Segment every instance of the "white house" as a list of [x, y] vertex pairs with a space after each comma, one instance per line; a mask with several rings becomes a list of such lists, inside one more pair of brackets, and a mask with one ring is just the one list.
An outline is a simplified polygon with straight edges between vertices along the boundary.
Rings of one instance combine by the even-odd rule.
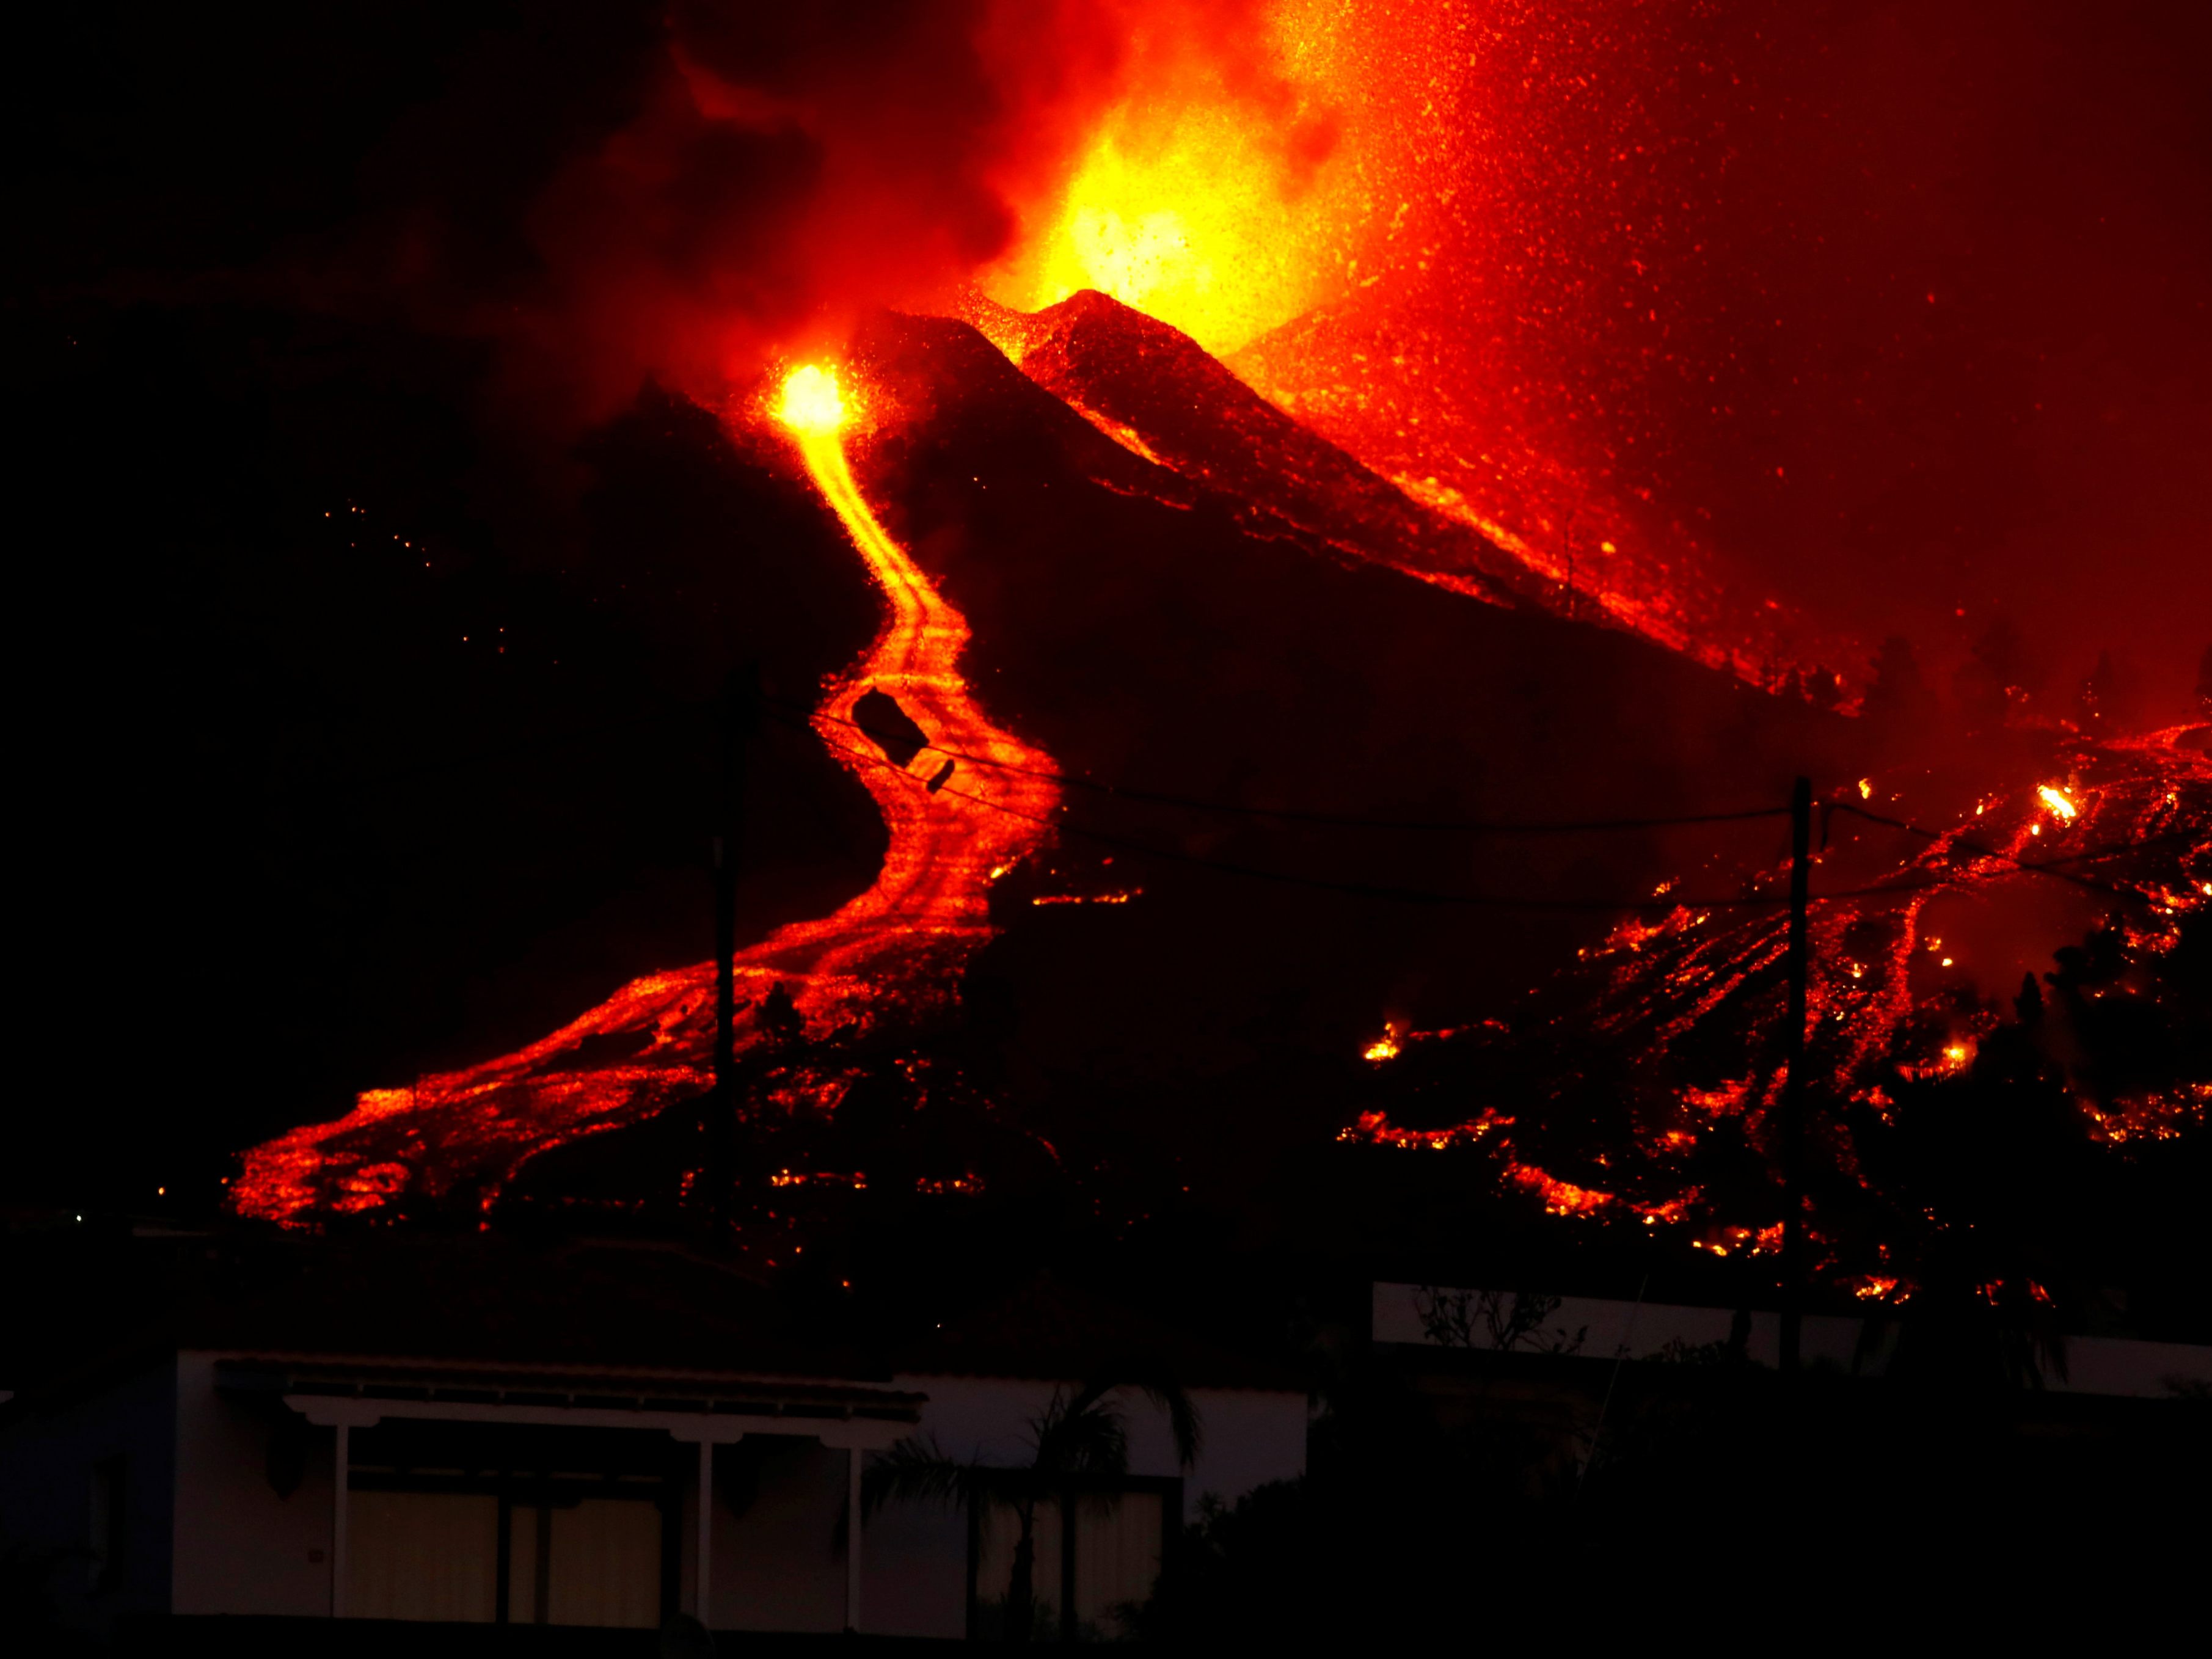
[[42, 1557], [66, 1618], [97, 1630], [121, 1617], [186, 1620], [213, 1616], [651, 1627], [688, 1612], [716, 1629], [961, 1637], [988, 1620], [1007, 1586], [1012, 1527], [1007, 1512], [895, 1504], [851, 1527], [867, 1455], [918, 1434], [957, 1460], [1022, 1465], [1030, 1422], [1054, 1395], [1092, 1379], [1171, 1376], [1192, 1395], [1205, 1434], [1196, 1466], [1179, 1468], [1165, 1420], [1139, 1393], [1123, 1397], [1130, 1450], [1127, 1478], [1057, 1489], [1036, 1516], [1036, 1593], [1050, 1620], [1112, 1632], [1115, 1608], [1148, 1595], [1168, 1537], [1207, 1492], [1226, 1498], [1303, 1471], [1307, 1399], [1290, 1377], [1067, 1288], [1038, 1283], [904, 1355], [874, 1357], [794, 1336], [770, 1297], [735, 1273], [675, 1249], [593, 1247], [546, 1255], [472, 1242], [386, 1239], [366, 1246], [283, 1246], [211, 1268], [161, 1327], [21, 1377], [0, 1410], [0, 1539]]

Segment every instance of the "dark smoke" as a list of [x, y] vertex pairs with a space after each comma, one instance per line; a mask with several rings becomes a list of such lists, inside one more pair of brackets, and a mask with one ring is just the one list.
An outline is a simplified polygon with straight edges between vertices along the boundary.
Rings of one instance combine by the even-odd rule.
[[[778, 8], [730, 0], [570, 0], [546, 6], [477, 0], [459, 6], [323, 8], [184, 18], [163, 8], [126, 3], [64, 19], [39, 57], [56, 72], [27, 101], [26, 126], [40, 138], [20, 282], [34, 292], [274, 301], [503, 343], [510, 380], [536, 412], [604, 416], [649, 375], [708, 398], [758, 370], [763, 354], [835, 343], [865, 309], [927, 301], [1006, 249], [1022, 204], [1048, 192], [1102, 107], [1146, 50], [1134, 0], [842, 0]], [[1208, 0], [1176, 9], [1176, 33], [1214, 44], [1249, 38], [1257, 0]]]

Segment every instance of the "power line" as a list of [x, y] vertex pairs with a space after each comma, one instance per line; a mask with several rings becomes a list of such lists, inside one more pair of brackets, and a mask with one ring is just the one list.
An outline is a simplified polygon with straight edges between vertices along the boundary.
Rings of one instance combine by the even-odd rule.
[[2061, 866], [2093, 861], [2178, 840], [2190, 840], [2195, 832], [2176, 831], [2130, 842], [2115, 843], [2054, 860], [2030, 861], [1980, 842], [1958, 838], [1955, 831], [1939, 831], [1878, 814], [1842, 799], [1830, 803], [1832, 807], [1875, 823], [1917, 836], [1932, 842], [1942, 842], [1978, 855], [2008, 863], [2022, 871], [2044, 874], [2111, 896], [2141, 899], [2141, 893], [2072, 873]]
[[[1572, 896], [1530, 898], [1458, 893], [1295, 874], [1184, 852], [1016, 808], [946, 784], [934, 791], [1082, 840], [1152, 858], [1275, 884], [1399, 902], [1533, 912], [1616, 913], [1666, 908], [1767, 910], [1788, 907], [1787, 896], [1716, 897], [1672, 896], [1640, 898]], [[1811, 896], [1814, 903], [1930, 891], [1948, 884], [1946, 877], [1931, 873], [1921, 878], [1881, 883]], [[926, 790], [927, 781], [884, 757], [811, 734], [834, 751], [893, 772]], [[2075, 855], [2068, 863], [2116, 855], [2180, 837], [2163, 836]], [[2069, 877], [2120, 898], [2148, 902], [2141, 893]], [[2044, 866], [2007, 860], [2032, 872]], [[793, 721], [776, 721], [795, 732], [804, 729]]]
[[[1589, 833], [1756, 820], [1789, 816], [1787, 806], [1691, 814], [1551, 821], [1460, 820], [1397, 820], [1249, 805], [1148, 790], [1033, 768], [925, 743], [921, 748], [975, 766], [1004, 771], [1126, 799], [1207, 813], [1389, 831], [1491, 835]], [[796, 705], [779, 702], [776, 706], [853, 728], [873, 738], [866, 726], [848, 718], [817, 710], [799, 710]]]
[[[1456, 893], [1296, 874], [1184, 852], [1016, 808], [945, 784], [937, 790], [1006, 815], [1089, 842], [1152, 858], [1277, 884], [1394, 902], [1510, 910], [1609, 913], [1665, 908], [1774, 908], [1788, 905], [1788, 897], [1691, 898], [1686, 896], [1534, 898]], [[821, 738], [832, 750], [894, 772], [926, 789], [927, 782], [886, 757]]]

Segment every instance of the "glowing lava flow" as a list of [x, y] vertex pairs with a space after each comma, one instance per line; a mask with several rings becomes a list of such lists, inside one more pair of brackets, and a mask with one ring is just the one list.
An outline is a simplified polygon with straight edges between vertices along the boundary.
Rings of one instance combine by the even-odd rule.
[[[1938, 1083], [1968, 1073], [1986, 1040], [2032, 1018], [2010, 995], [2025, 969], [2034, 996], [2064, 1008], [2063, 975], [2034, 971], [2073, 956], [2081, 1006], [2100, 1006], [2147, 1023], [2184, 981], [2155, 971], [2161, 957], [2179, 963], [2184, 930], [2212, 911], [2212, 728], [2069, 742], [2054, 752], [2066, 785], [2024, 779], [1983, 797], [1923, 842], [1875, 819], [1843, 824], [1820, 859], [1810, 927], [1808, 1051], [1819, 1102], [1808, 1139], [1828, 1166], [1881, 1199], [1863, 1147], [1894, 1123], [1900, 1086]], [[1418, 1109], [1447, 1092], [1422, 1077], [1423, 1058], [1462, 1048], [1455, 1086], [1511, 1091], [1461, 1122], [1404, 1121], [1369, 1109], [1339, 1135], [1347, 1144], [1443, 1152], [1483, 1144], [1507, 1180], [1538, 1195], [1553, 1215], [1636, 1214], [1647, 1225], [1692, 1224], [1695, 1248], [1719, 1255], [1778, 1249], [1778, 1212], [1741, 1186], [1709, 1195], [1692, 1149], [1714, 1130], [1766, 1150], [1780, 1121], [1787, 921], [1775, 905], [1679, 909], [1656, 921], [1624, 921], [1604, 945], [1535, 993], [1517, 1021], [1449, 1033], [1390, 1033], [1393, 1064], [1376, 1076]], [[2212, 1082], [2100, 1073], [2075, 1014], [2058, 1013], [2048, 1054], [2090, 1140], [2109, 1147], [2201, 1131], [2212, 1108]], [[1838, 1269], [1875, 1279], [1876, 1243], [1903, 1244], [1861, 1215]], [[1966, 961], [1971, 939], [1998, 960], [1975, 970]], [[1548, 1174], [1563, 1158], [1591, 1186]], [[2102, 928], [2098, 951], [2076, 945]]]
[[[1049, 757], [988, 722], [956, 667], [969, 637], [969, 625], [874, 518], [851, 472], [841, 434], [849, 415], [833, 374], [802, 368], [788, 380], [780, 416], [793, 432], [810, 472], [890, 600], [892, 614], [857, 671], [832, 689], [814, 717], [817, 731], [874, 795], [892, 836], [878, 883], [825, 921], [798, 925], [775, 936], [816, 933], [837, 939], [823, 957], [834, 972], [857, 972], [865, 962], [879, 981], [887, 953], [930, 951], [950, 944], [963, 954], [988, 937], [988, 893], [992, 878], [1031, 850], [1060, 798]], [[889, 695], [929, 736], [933, 745], [898, 769], [854, 753], [865, 742], [853, 728], [854, 704], [872, 689]], [[948, 958], [915, 990], [942, 990], [956, 962]], [[947, 759], [946, 750], [991, 763], [986, 768]]]
[[[890, 844], [876, 883], [828, 918], [789, 925], [736, 957], [742, 1046], [760, 1040], [753, 1016], [773, 985], [784, 984], [811, 1030], [868, 1026], [889, 1016], [911, 1018], [951, 998], [963, 958], [989, 938], [989, 884], [1037, 844], [1060, 799], [1050, 759], [988, 720], [957, 669], [969, 627], [876, 519], [851, 472], [844, 442], [855, 413], [833, 371], [809, 366], [787, 376], [775, 414], [888, 599], [890, 614], [857, 667], [830, 687], [813, 719], [817, 732], [873, 795], [890, 828]], [[710, 1083], [714, 963], [643, 976], [538, 1043], [469, 1068], [424, 1078], [414, 1088], [367, 1091], [343, 1119], [297, 1128], [248, 1152], [231, 1201], [241, 1215], [297, 1224], [320, 1215], [471, 1200], [488, 1206], [521, 1163], [556, 1144], [640, 1120]], [[872, 690], [890, 696], [931, 742], [901, 767], [875, 752], [852, 724], [855, 702]], [[945, 751], [994, 763], [978, 768]]]

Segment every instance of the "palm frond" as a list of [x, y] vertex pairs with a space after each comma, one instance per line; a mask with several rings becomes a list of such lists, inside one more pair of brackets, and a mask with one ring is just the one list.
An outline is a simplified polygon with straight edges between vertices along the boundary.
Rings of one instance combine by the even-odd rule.
[[1166, 1377], [1156, 1376], [1150, 1380], [1135, 1382], [1129, 1385], [1138, 1389], [1168, 1417], [1180, 1467], [1187, 1471], [1194, 1468], [1203, 1446], [1203, 1426], [1200, 1416], [1187, 1391], [1179, 1384]]
[[1089, 1382], [1071, 1396], [1056, 1395], [1043, 1414], [1033, 1421], [1033, 1443], [1037, 1449], [1037, 1468], [1067, 1472], [1121, 1474], [1127, 1470], [1126, 1423], [1114, 1396], [1124, 1390], [1139, 1391], [1167, 1416], [1179, 1463], [1185, 1470], [1194, 1468], [1203, 1445], [1203, 1422], [1187, 1390], [1171, 1378], [1147, 1371], [1133, 1370]]
[[1119, 1380], [1090, 1384], [1078, 1398], [1100, 1399], [1119, 1389], [1139, 1391], [1167, 1416], [1180, 1467], [1187, 1470], [1194, 1468], [1203, 1446], [1203, 1427], [1200, 1417], [1187, 1390], [1169, 1375], [1148, 1366], [1133, 1365], [1112, 1373]]
[[1039, 1468], [1054, 1473], [1118, 1476], [1127, 1472], [1127, 1431], [1120, 1412], [1103, 1399], [1092, 1399], [1079, 1410], [1063, 1412], [1052, 1425], [1048, 1435], [1041, 1435]]
[[939, 1448], [933, 1438], [909, 1437], [869, 1459], [862, 1472], [862, 1517], [872, 1516], [884, 1504], [895, 1500], [934, 1502], [948, 1508], [969, 1504], [978, 1493], [993, 1486], [994, 1478], [1005, 1473], [951, 1458]]

